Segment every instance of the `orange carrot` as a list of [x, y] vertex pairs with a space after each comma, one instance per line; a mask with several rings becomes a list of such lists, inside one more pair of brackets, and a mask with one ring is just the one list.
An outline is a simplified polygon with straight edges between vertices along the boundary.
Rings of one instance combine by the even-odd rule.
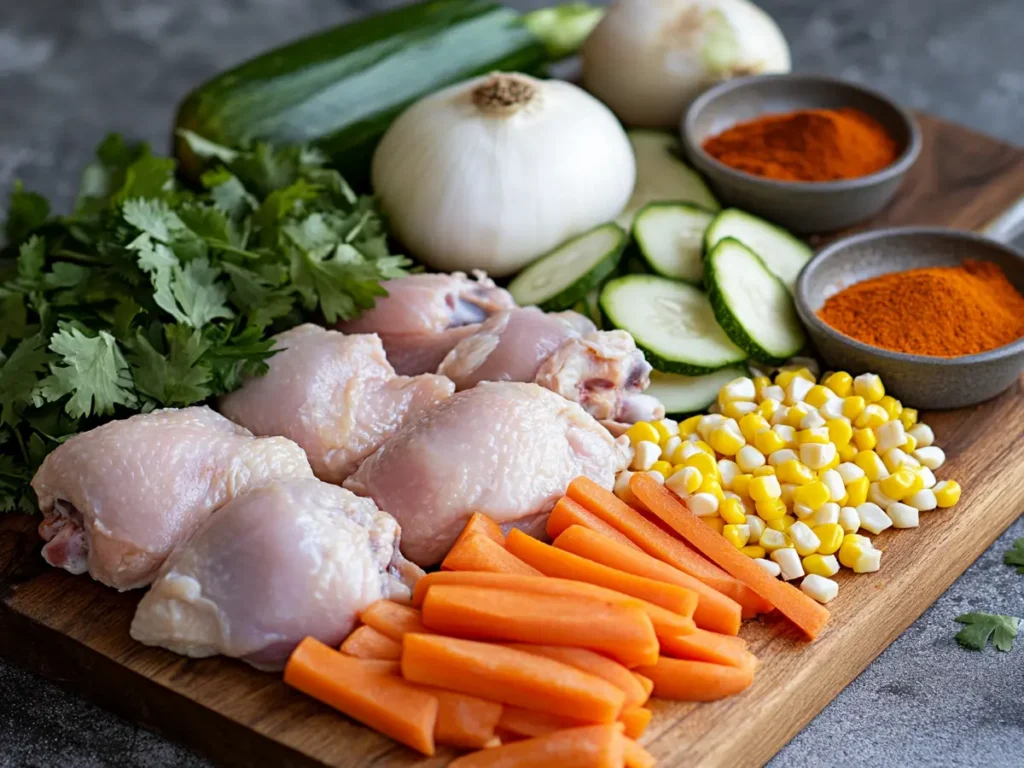
[[672, 700], [696, 702], [717, 700], [742, 692], [753, 682], [754, 670], [751, 666], [743, 669], [731, 666], [715, 664], [700, 661], [682, 660], [661, 657], [655, 665], [648, 667], [642, 667], [638, 670], [654, 682], [654, 696]]
[[456, 542], [440, 566], [445, 571], [480, 571], [526, 575], [540, 575], [539, 571], [522, 562], [503, 547], [487, 536], [479, 533], [472, 533]]
[[612, 568], [639, 576], [681, 586], [697, 593], [698, 601], [693, 618], [698, 627], [725, 634], [734, 635], [738, 632], [741, 624], [741, 608], [739, 604], [703, 582], [667, 563], [657, 559], [636, 548], [625, 547], [595, 531], [581, 526], [571, 526], [560, 534], [552, 544], [556, 547]]
[[735, 638], [698, 629], [695, 633], [671, 638], [660, 638], [662, 654], [676, 658], [693, 660], [742, 667], [752, 663], [750, 659], [753, 655], [738, 643], [734, 642]]
[[509, 647], [555, 660], [599, 677], [618, 687], [626, 696], [624, 706], [628, 707], [641, 706], [648, 700], [650, 693], [633, 673], [617, 662], [598, 653], [582, 648], [547, 645], [517, 644], [505, 644]]
[[633, 675], [644, 689], [649, 698], [653, 690], [653, 683], [650, 679], [638, 674], [633, 671]]
[[422, 621], [428, 628], [441, 634], [468, 639], [507, 641], [581, 647], [603, 652], [629, 666], [655, 663], [659, 650], [659, 643], [651, 621], [641, 607], [617, 602], [477, 587], [444, 585], [431, 587], [422, 605]]
[[636, 706], [624, 708], [618, 720], [623, 723], [626, 735], [632, 739], [639, 738], [646, 730], [652, 718], [652, 711], [644, 707]]
[[796, 588], [769, 575], [750, 558], [743, 554], [686, 508], [673, 494], [642, 473], [636, 473], [630, 481], [630, 489], [651, 511], [668, 524], [681, 536], [755, 591], [803, 630], [812, 640], [821, 632], [829, 617], [829, 611]]
[[625, 697], [622, 691], [604, 680], [556, 661], [498, 645], [435, 635], [409, 634], [403, 640], [402, 674], [409, 681], [437, 687], [510, 705], [556, 714], [571, 712], [581, 720], [608, 723], [616, 721]]
[[464, 539], [475, 533], [481, 534], [498, 544], [504, 546], [505, 538], [500, 528], [497, 523], [487, 516], [479, 512], [474, 512], [468, 520], [459, 536], [456, 540], [454, 546]]
[[437, 698], [439, 704], [434, 734], [438, 743], [470, 749], [479, 749], [500, 744], [495, 731], [502, 714], [503, 708], [501, 704], [475, 697], [440, 689], [429, 689]]
[[625, 760], [625, 741], [618, 726], [613, 724], [588, 726], [566, 729], [542, 736], [468, 754], [451, 762], [448, 768], [622, 768]]
[[340, 651], [350, 656], [364, 659], [387, 660], [399, 660], [401, 656], [401, 644], [369, 626], [364, 625], [359, 627], [348, 636], [340, 647]]
[[525, 562], [550, 577], [573, 579], [601, 586], [645, 600], [675, 613], [691, 618], [698, 601], [697, 592], [662, 582], [633, 575], [592, 561], [544, 543], [518, 530], [512, 530], [507, 538], [507, 549]]
[[652, 768], [656, 763], [654, 756], [649, 753], [645, 748], [631, 738], [624, 738], [624, 768]]
[[577, 727], [586, 724], [568, 717], [535, 711], [517, 707], [505, 706], [499, 722], [499, 728], [519, 736], [528, 737], [535, 737], [569, 728]]
[[374, 629], [394, 641], [400, 642], [405, 634], [412, 632], [427, 633], [431, 632], [422, 624], [420, 612], [414, 608], [400, 604], [390, 600], [378, 600], [363, 610], [360, 617], [364, 624]]
[[367, 661], [344, 655], [311, 637], [306, 637], [293, 652], [283, 673], [286, 683], [357, 720], [426, 755], [433, 755], [435, 750], [434, 731], [439, 706], [437, 697], [421, 690], [382, 668], [381, 662]]
[[431, 586], [449, 584], [505, 589], [533, 593], [587, 598], [613, 602], [619, 602], [642, 607], [651, 620], [658, 636], [672, 636], [692, 631], [695, 627], [692, 620], [652, 604], [606, 588], [584, 582], [565, 579], [483, 572], [457, 571], [429, 573], [420, 579], [414, 588], [413, 605], [421, 605]]
[[563, 496], [556, 504], [547, 521], [546, 532], [549, 538], [556, 539], [563, 531], [572, 526], [581, 526], [601, 534], [625, 546], [641, 551], [630, 539], [619, 531], [590, 512], [585, 508], [567, 496]]

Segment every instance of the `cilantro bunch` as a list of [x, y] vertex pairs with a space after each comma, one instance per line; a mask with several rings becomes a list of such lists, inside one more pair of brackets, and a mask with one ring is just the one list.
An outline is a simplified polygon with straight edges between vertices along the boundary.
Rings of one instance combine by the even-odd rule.
[[35, 501], [28, 483], [45, 455], [69, 436], [108, 420], [158, 408], [188, 406], [237, 388], [243, 376], [264, 373], [274, 333], [309, 319], [330, 322], [354, 317], [385, 293], [380, 281], [403, 275], [407, 260], [389, 253], [383, 221], [371, 198], [356, 196], [337, 172], [327, 167], [322, 156], [308, 148], [257, 145], [245, 150], [228, 149], [188, 135], [193, 151], [212, 162], [197, 191], [178, 183], [174, 159], [153, 155], [146, 144], [130, 144], [113, 134], [98, 146], [97, 160], [85, 169], [74, 211], [70, 216], [51, 216], [47, 200], [16, 185], [10, 201], [5, 234], [9, 245], [0, 258], [0, 511], [34, 511]]

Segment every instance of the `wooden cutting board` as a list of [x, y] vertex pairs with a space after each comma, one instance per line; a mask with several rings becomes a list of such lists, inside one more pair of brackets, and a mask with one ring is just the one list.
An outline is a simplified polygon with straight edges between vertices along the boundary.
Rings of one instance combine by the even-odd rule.
[[[844, 572], [831, 623], [816, 643], [804, 644], [782, 620], [750, 621], [741, 632], [762, 662], [754, 685], [743, 695], [707, 705], [654, 702], [655, 718], [643, 741], [664, 765], [751, 766], [763, 764], [926, 609], [1024, 509], [1024, 401], [1021, 383], [983, 406], [926, 416], [949, 459], [938, 476], [959, 479], [965, 491], [954, 510], [924, 513], [920, 530], [886, 531], [875, 540], [885, 553], [881, 572], [857, 576]], [[192, 746], [220, 764], [232, 766], [443, 766], [451, 753], [426, 760], [283, 685], [279, 678], [226, 659], [191, 660], [133, 642], [127, 633], [139, 593], [119, 594], [88, 579], [46, 567], [39, 554], [36, 519], [0, 517], [0, 652], [145, 725]], [[982, 229], [1024, 195], [1024, 151], [928, 116], [921, 116], [924, 150], [898, 200], [867, 227], [917, 224]]]

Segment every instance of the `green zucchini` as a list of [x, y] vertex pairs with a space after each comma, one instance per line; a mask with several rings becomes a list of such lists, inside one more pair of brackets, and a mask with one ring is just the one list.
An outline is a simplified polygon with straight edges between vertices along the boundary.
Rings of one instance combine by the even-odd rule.
[[220, 75], [191, 92], [180, 105], [176, 120], [176, 153], [189, 177], [196, 178], [204, 166], [178, 131], [184, 129], [221, 145], [236, 146], [258, 139], [278, 143], [312, 143], [319, 147], [355, 186], [366, 185], [374, 147], [394, 118], [408, 105], [427, 94], [468, 78], [497, 70], [541, 73], [548, 63], [575, 51], [604, 12], [581, 2], [522, 15], [488, 0], [428, 0], [325, 31], [269, 52]]
[[665, 407], [667, 415], [673, 418], [703, 412], [715, 401], [721, 388], [736, 378], [750, 375], [748, 370], [743, 366], [724, 368], [716, 372], [699, 376], [687, 376], [653, 371], [650, 376], [650, 384], [644, 393], [655, 397]]
[[649, 204], [640, 210], [634, 218], [632, 234], [638, 250], [653, 271], [663, 276], [700, 285], [703, 275], [703, 243], [705, 230], [715, 217], [714, 213], [688, 203], [657, 202]]
[[740, 241], [761, 258], [767, 268], [781, 280], [792, 294], [798, 276], [803, 267], [813, 256], [813, 250], [805, 243], [789, 232], [756, 216], [734, 208], [721, 211], [704, 232], [704, 251], [709, 254], [722, 238], [730, 237]]

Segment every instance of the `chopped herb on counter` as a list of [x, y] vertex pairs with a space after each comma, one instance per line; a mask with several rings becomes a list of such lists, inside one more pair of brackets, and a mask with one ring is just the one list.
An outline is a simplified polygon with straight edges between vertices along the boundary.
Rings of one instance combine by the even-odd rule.
[[1004, 615], [979, 612], [973, 612], [956, 617], [956, 621], [966, 626], [956, 634], [955, 638], [962, 648], [979, 651], [984, 649], [990, 638], [994, 646], [1000, 651], [1007, 652], [1012, 649], [1021, 619], [1017, 617]]
[[1005, 553], [1003, 562], [1007, 565], [1012, 566], [1018, 566], [1017, 571], [1020, 574], [1024, 574], [1024, 537], [1020, 537], [1015, 540], [1011, 549]]

